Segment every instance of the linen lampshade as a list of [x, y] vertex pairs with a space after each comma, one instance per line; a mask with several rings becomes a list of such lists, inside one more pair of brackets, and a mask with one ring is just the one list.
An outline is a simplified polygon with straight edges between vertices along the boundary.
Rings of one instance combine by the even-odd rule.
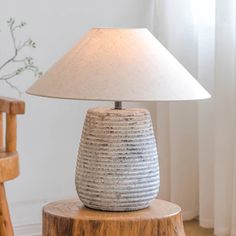
[[160, 101], [183, 100], [191, 100], [208, 98], [210, 95], [192, 76], [148, 30], [143, 28], [131, 29], [94, 28], [88, 32], [86, 36], [51, 68], [47, 72], [44, 76], [37, 81], [27, 92], [33, 95], [69, 99], [96, 100], [125, 101]]

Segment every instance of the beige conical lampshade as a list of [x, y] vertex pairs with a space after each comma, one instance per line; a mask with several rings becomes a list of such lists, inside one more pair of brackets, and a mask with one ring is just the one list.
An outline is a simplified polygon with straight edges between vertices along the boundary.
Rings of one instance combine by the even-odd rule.
[[102, 29], [91, 29], [86, 36], [51, 68], [27, 91], [29, 94], [50, 97], [72, 99], [99, 100], [124, 101], [160, 101], [183, 100], [189, 100], [209, 98], [209, 94], [192, 76], [161, 44], [147, 29]]

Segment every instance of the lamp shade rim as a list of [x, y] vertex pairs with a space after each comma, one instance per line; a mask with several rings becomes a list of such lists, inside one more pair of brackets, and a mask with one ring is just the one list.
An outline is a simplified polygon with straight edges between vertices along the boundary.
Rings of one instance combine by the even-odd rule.
[[95, 98], [88, 98], [66, 97], [58, 96], [42, 94], [38, 94], [30, 91], [30, 89], [26, 91], [26, 94], [39, 97], [49, 98], [53, 99], [70, 100], [90, 101], [102, 101], [104, 102], [109, 101], [113, 102], [117, 101], [128, 102], [167, 102], [186, 101], [190, 101], [210, 99], [211, 97], [211, 96], [206, 90], [206, 93], [204, 97], [198, 97], [192, 98], [194, 97], [188, 98], [166, 98], [162, 98], [156, 99], [152, 98], [146, 99], [138, 99], [114, 98], [109, 99]]

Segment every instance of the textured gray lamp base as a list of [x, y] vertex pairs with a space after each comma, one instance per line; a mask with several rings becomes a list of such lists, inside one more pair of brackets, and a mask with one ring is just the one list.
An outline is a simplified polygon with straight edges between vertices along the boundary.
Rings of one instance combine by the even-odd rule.
[[159, 167], [156, 147], [156, 143], [150, 113], [144, 109], [125, 109], [119, 110], [104, 108], [94, 108], [88, 110], [85, 121], [79, 149], [76, 171], [76, 188], [80, 199], [84, 205], [90, 208], [108, 211], [129, 211], [141, 209], [148, 207], [151, 200], [153, 200], [158, 194], [160, 182], [159, 177]]

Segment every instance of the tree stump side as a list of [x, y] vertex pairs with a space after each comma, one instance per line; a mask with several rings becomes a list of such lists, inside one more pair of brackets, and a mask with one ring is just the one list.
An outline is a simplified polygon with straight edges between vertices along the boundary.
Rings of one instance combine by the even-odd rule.
[[143, 210], [128, 212], [106, 212], [89, 209], [83, 206], [79, 200], [65, 200], [63, 201], [54, 202], [45, 206], [43, 210], [43, 236], [119, 236], [185, 236], [180, 207], [172, 203], [160, 200], [154, 200], [150, 206], [150, 207]]

